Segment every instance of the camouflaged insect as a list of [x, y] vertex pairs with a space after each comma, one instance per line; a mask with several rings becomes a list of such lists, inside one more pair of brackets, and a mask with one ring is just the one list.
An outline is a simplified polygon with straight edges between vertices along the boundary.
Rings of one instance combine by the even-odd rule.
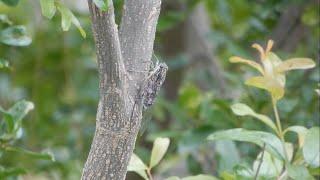
[[165, 80], [167, 69], [168, 71], [168, 66], [164, 63], [157, 63], [153, 71], [150, 72], [148, 77], [147, 77], [146, 81], [141, 90], [140, 98], [142, 96], [143, 110], [145, 110], [151, 106], [152, 106], [159, 91], [161, 87]]
[[130, 121], [133, 117], [135, 113], [135, 109], [137, 104], [142, 104], [142, 109], [144, 113], [150, 106], [152, 106], [159, 91], [162, 85], [165, 80], [167, 69], [168, 71], [168, 66], [164, 63], [156, 63], [155, 67], [149, 74], [142, 85], [139, 90], [138, 97], [136, 97], [131, 114], [130, 119]]

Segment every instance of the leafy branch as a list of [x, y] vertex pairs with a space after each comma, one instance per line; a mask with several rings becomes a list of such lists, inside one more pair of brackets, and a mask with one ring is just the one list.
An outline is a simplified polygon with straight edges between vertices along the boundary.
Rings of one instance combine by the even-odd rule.
[[[252, 178], [257, 179], [260, 177], [267, 176], [270, 178], [284, 179], [289, 177], [293, 179], [313, 179], [308, 169], [319, 168], [320, 164], [320, 146], [319, 142], [320, 132], [320, 127], [312, 127], [310, 130], [302, 126], [291, 126], [284, 130], [283, 129], [277, 107], [277, 102], [282, 99], [285, 93], [285, 84], [286, 80], [285, 73], [291, 70], [300, 69], [307, 69], [315, 67], [315, 63], [310, 58], [293, 58], [283, 61], [274, 53], [271, 50], [273, 46], [273, 41], [269, 40], [265, 49], [256, 43], [251, 46], [259, 51], [261, 64], [254, 61], [235, 56], [230, 58], [230, 62], [246, 64], [256, 69], [262, 75], [251, 77], [245, 81], [246, 85], [253, 86], [270, 92], [275, 122], [265, 115], [259, 114], [246, 105], [238, 103], [231, 106], [233, 113], [240, 116], [251, 116], [259, 120], [273, 130], [274, 135], [268, 132], [239, 129], [226, 130], [213, 133], [208, 138], [208, 140], [233, 140], [253, 143], [263, 148], [260, 160], [255, 175], [252, 174]], [[292, 143], [285, 140], [285, 134], [290, 131], [297, 133], [299, 142], [297, 152], [301, 152], [301, 148], [303, 153], [296, 153], [293, 158], [294, 147]], [[276, 169], [272, 174], [268, 173], [264, 169], [264, 173], [257, 173], [264, 168], [268, 169], [272, 168]], [[272, 158], [276, 158], [278, 163], [273, 163], [277, 161], [268, 161]], [[264, 158], [265, 154], [265, 149], [268, 154], [268, 158]], [[247, 169], [247, 172], [254, 172], [250, 169]]]

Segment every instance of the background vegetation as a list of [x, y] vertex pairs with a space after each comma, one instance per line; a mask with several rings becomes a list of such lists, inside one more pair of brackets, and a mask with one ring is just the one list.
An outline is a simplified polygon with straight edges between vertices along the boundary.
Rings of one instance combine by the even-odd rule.
[[[274, 39], [275, 43], [274, 51], [285, 59], [292, 57], [310, 57], [319, 65], [319, 1], [307, 0], [199, 0], [164, 0], [155, 43], [155, 57], [169, 64], [169, 74], [161, 94], [152, 110], [147, 112], [143, 127], [144, 131], [138, 138], [135, 153], [147, 163], [154, 139], [160, 136], [170, 138], [170, 145], [165, 158], [153, 171], [155, 177], [161, 179], [172, 175], [185, 176], [203, 173], [216, 175], [233, 169], [236, 164], [252, 164], [260, 150], [257, 146], [223, 141], [209, 142], [205, 140], [209, 134], [218, 130], [242, 127], [248, 129], [255, 129], [269, 131], [265, 126], [249, 117], [236, 117], [229, 107], [235, 102], [242, 102], [247, 104], [257, 112], [264, 114], [272, 114], [272, 106], [266, 93], [244, 85], [243, 80], [255, 73], [248, 68], [228, 63], [229, 58], [232, 54], [257, 60], [258, 54], [249, 47], [256, 42], [264, 45], [268, 39]], [[63, 1], [78, 18], [87, 35], [85, 40], [73, 25], [67, 33], [60, 28], [61, 18], [59, 13], [50, 20], [41, 15], [40, 3], [36, 0], [32, 1], [21, 0], [17, 6], [12, 7], [0, 2], [0, 66], [7, 66], [0, 69], [0, 104], [3, 109], [8, 109], [23, 99], [33, 102], [34, 108], [23, 120], [20, 135], [10, 144], [36, 152], [49, 151], [54, 155], [56, 161], [47, 161], [51, 158], [45, 152], [38, 158], [21, 153], [0, 150], [0, 168], [19, 167], [28, 171], [19, 171], [24, 179], [79, 179], [84, 162], [87, 156], [94, 131], [96, 110], [98, 99], [98, 77], [96, 69], [95, 51], [90, 26], [90, 19], [85, 0], [77, 2]], [[283, 125], [319, 126], [319, 100], [315, 91], [319, 86], [319, 66], [313, 69], [305, 71], [292, 71], [287, 79], [286, 98], [279, 101], [279, 109]], [[23, 31], [17, 42], [7, 42], [3, 39], [5, 28], [23, 24]], [[198, 29], [201, 18], [209, 29]], [[117, 13], [120, 13], [121, 1], [115, 1]], [[128, 175], [128, 179], [140, 179], [133, 173]], [[298, 138], [293, 134], [289, 134], [288, 138], [294, 140]], [[199, 6], [206, 10], [197, 15]], [[203, 50], [209, 47], [208, 51]]]

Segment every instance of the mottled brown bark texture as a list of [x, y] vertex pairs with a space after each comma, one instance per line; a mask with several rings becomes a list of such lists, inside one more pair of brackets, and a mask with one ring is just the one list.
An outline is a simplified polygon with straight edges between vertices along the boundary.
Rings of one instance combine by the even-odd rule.
[[137, 96], [149, 73], [157, 22], [160, 11], [161, 0], [124, 0], [123, 14], [119, 32], [117, 24], [115, 23], [114, 10], [112, 0], [109, 0], [109, 10], [103, 11], [96, 7], [92, 0], [88, 0], [92, 21], [92, 28], [96, 46], [98, 66], [100, 82], [99, 86], [100, 90], [100, 98], [97, 112], [95, 133], [89, 154], [83, 170], [82, 177], [83, 180], [99, 179], [114, 180], [121, 180], [125, 179], [128, 163], [134, 148], [136, 137], [139, 130], [142, 116], [142, 103], [136, 103]]

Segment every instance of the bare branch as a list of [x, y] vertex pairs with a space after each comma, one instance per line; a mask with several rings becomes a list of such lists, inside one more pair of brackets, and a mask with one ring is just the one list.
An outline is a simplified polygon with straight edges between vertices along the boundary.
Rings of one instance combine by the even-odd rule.
[[114, 12], [114, 8], [111, 0], [107, 11], [103, 12], [96, 7], [92, 0], [88, 0], [89, 8], [91, 13], [92, 23], [92, 27], [95, 41], [96, 45], [97, 53], [98, 66], [100, 74], [100, 90], [104, 93], [109, 90], [105, 88], [111, 85], [121, 89], [124, 78], [125, 70], [121, 54], [120, 44], [117, 25], [115, 22]]

